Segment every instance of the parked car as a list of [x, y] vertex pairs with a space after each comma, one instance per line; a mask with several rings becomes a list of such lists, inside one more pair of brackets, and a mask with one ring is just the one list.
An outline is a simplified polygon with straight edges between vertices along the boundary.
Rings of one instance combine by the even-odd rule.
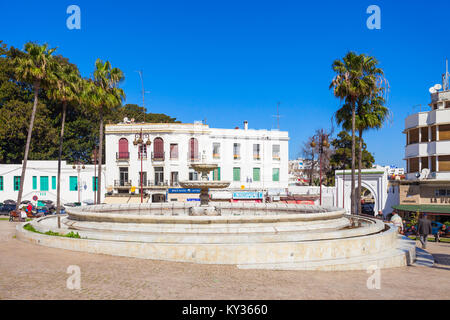
[[[437, 232], [441, 230], [441, 229], [444, 224], [443, 224], [439, 222], [433, 221], [431, 223], [432, 227], [432, 231], [433, 235], [437, 234]], [[450, 234], [450, 227], [448, 226], [446, 226], [446, 235]]]
[[2, 203], [7, 204], [11, 204], [16, 205], [16, 201], [9, 199], [7, 200], [6, 200]]
[[47, 215], [51, 214], [51, 213], [47, 206], [38, 206], [37, 209], [37, 214]]
[[0, 215], [9, 215], [10, 211], [14, 210], [16, 209], [16, 205], [14, 204], [3, 203], [2, 207], [1, 205], [0, 208]]

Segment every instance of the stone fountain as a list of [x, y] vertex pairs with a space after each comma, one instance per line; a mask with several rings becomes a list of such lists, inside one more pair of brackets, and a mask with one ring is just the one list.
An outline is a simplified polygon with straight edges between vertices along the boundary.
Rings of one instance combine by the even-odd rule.
[[216, 216], [221, 215], [220, 210], [213, 206], [209, 205], [209, 189], [222, 189], [228, 187], [231, 183], [228, 181], [210, 181], [208, 178], [208, 174], [213, 170], [217, 168], [217, 164], [212, 164], [204, 162], [206, 161], [205, 151], [203, 151], [202, 162], [196, 163], [191, 164], [191, 167], [197, 172], [201, 174], [201, 180], [197, 181], [179, 181], [180, 185], [185, 188], [198, 188], [201, 190], [200, 195], [200, 206], [195, 206], [191, 207], [189, 215], [194, 216], [199, 216], [203, 215], [212, 216]]

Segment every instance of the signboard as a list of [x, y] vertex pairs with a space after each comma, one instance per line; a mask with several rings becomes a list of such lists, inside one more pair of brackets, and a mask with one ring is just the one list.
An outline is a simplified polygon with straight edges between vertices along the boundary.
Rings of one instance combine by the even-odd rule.
[[263, 197], [263, 192], [233, 192], [233, 199], [262, 199]]
[[200, 193], [201, 191], [201, 189], [199, 188], [169, 188], [168, 191], [168, 193]]
[[188, 198], [187, 201], [200, 201], [200, 199], [198, 198]]
[[38, 199], [38, 198], [35, 194], [32, 199], [33, 201], [37, 201]]

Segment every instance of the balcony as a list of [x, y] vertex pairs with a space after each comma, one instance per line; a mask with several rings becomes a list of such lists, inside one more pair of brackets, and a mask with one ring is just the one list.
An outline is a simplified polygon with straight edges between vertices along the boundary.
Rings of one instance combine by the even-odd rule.
[[152, 152], [152, 161], [164, 161], [165, 157], [165, 152]]
[[127, 160], [125, 161], [129, 160], [130, 156], [130, 153], [128, 152], [117, 152], [116, 155], [116, 160], [120, 161], [121, 160]]
[[234, 160], [240, 160], [241, 158], [242, 157], [238, 154], [234, 154], [233, 157]]
[[278, 155], [273, 155], [273, 160], [276, 161], [280, 161], [280, 156]]
[[114, 180], [114, 186], [117, 187], [124, 187], [128, 188], [132, 186], [132, 184], [131, 180]]
[[[168, 180], [155, 182], [154, 180], [144, 180], [142, 186], [143, 188], [148, 187], [156, 187], [165, 186], [169, 186], [169, 184]], [[138, 184], [137, 187], [140, 188], [141, 186], [140, 180], [138, 180]]]
[[200, 158], [197, 152], [196, 154], [194, 153], [188, 152], [187, 157], [188, 162], [199, 162], [200, 160]]
[[147, 152], [138, 152], [138, 158], [140, 161], [142, 157], [142, 160], [146, 160], [147, 158]]
[[260, 161], [261, 159], [260, 155], [258, 154], [254, 154], [253, 156], [253, 160]]

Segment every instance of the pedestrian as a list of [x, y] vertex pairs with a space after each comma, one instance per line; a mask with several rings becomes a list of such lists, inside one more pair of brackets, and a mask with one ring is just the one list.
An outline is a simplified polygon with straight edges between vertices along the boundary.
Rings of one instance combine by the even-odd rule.
[[27, 215], [25, 211], [24, 210], [20, 210], [20, 215], [21, 221], [25, 222], [27, 217]]
[[32, 212], [32, 206], [30, 202], [27, 207], [27, 214], [28, 212], [31, 216]]
[[394, 211], [390, 220], [390, 222], [394, 224], [394, 226], [396, 226], [399, 233], [402, 233], [403, 229], [403, 221], [401, 217], [400, 217], [396, 211]]
[[427, 215], [425, 212], [422, 217], [419, 220], [418, 230], [417, 231], [420, 237], [420, 241], [423, 249], [426, 249], [426, 245], [428, 236], [430, 234], [432, 234], [432, 230], [431, 221], [427, 219]]
[[440, 238], [441, 236], [445, 236], [447, 228], [445, 225], [441, 225], [443, 226], [439, 229], [437, 231], [435, 235], [435, 242], [440, 242]]

